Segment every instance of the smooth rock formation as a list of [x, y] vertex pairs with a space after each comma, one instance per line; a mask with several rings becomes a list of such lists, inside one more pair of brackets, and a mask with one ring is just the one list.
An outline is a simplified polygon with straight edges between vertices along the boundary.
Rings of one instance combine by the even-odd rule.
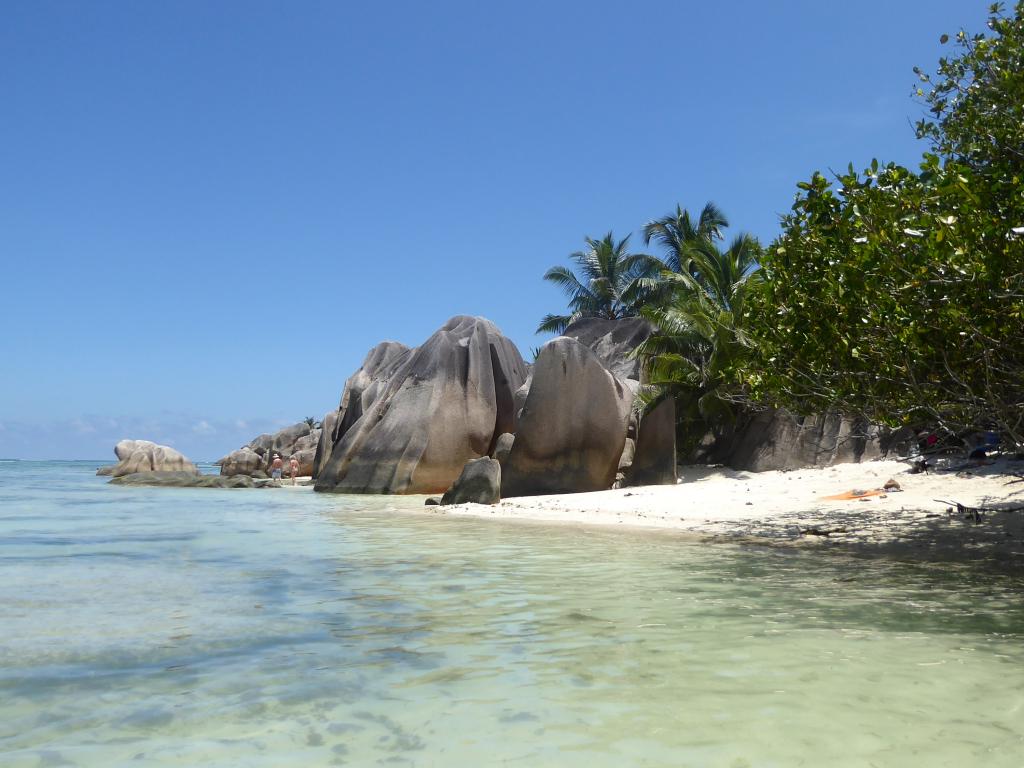
[[646, 319], [634, 317], [620, 319], [586, 318], [578, 320], [567, 327], [562, 335], [575, 339], [589, 348], [595, 353], [605, 367], [621, 380], [629, 379], [640, 380], [641, 376], [640, 361], [632, 356], [633, 351], [653, 333], [654, 328]]
[[488, 319], [459, 316], [451, 319], [422, 345], [396, 361], [398, 366], [379, 384], [377, 397], [367, 404], [367, 397], [360, 397], [361, 412], [348, 429], [339, 429], [337, 438], [315, 484], [318, 491], [350, 493], [436, 493], [445, 491], [459, 475], [466, 461], [490, 454], [500, 433], [513, 431], [513, 395], [526, 379], [526, 366], [514, 345]]
[[114, 448], [115, 454], [119, 460], [116, 464], [103, 467], [97, 470], [97, 475], [118, 477], [143, 472], [183, 472], [197, 475], [199, 471], [196, 465], [175, 449], [144, 440], [122, 440]]
[[333, 445], [337, 438], [337, 428], [341, 415], [340, 410], [333, 410], [326, 413], [321, 422], [321, 431], [314, 456], [313, 467], [311, 475], [316, 480], [329, 458]]
[[674, 485], [677, 479], [676, 470], [676, 428], [675, 401], [670, 397], [666, 397], [640, 419], [634, 456], [625, 477], [624, 485], [630, 486], [653, 485]]
[[525, 381], [515, 392], [513, 396], [513, 412], [514, 416], [513, 423], [513, 432], [518, 429], [518, 421], [526, 402], [532, 382], [532, 371], [530, 371]]
[[236, 450], [219, 460], [221, 475], [226, 476], [244, 475], [253, 476], [258, 472], [263, 472], [263, 457], [248, 446], [244, 446], [243, 448]]
[[357, 371], [347, 380], [340, 399], [339, 407], [325, 416], [322, 425], [322, 431], [316, 447], [312, 475], [316, 480], [327, 463], [334, 446], [373, 404], [382, 394], [388, 383], [405, 360], [412, 354], [412, 350], [404, 345], [393, 341], [385, 341], [372, 348]]
[[734, 469], [749, 471], [787, 470], [869, 460], [883, 455], [880, 430], [866, 422], [832, 413], [802, 417], [779, 409], [761, 411], [744, 417], [733, 428], [726, 428], [708, 436], [694, 457], [699, 462], [723, 463]]
[[[605, 319], [601, 318], [584, 318], [569, 325], [561, 335], [574, 339], [591, 350], [604, 367], [635, 392], [639, 389], [643, 374], [639, 360], [632, 355], [635, 349], [654, 332], [654, 327], [644, 318]], [[514, 409], [517, 421], [528, 395], [532, 380], [532, 371], [524, 385], [516, 392]], [[637, 425], [635, 419], [631, 422], [629, 436], [635, 437]]]
[[506, 461], [513, 445], [515, 438], [514, 434], [508, 433], [503, 433], [498, 438], [496, 442], [493, 454], [493, 458], [502, 464]]
[[206, 475], [196, 474], [186, 471], [145, 471], [114, 477], [110, 484], [133, 486], [181, 487], [196, 488], [251, 488], [255, 487], [253, 479], [244, 475], [230, 476]]
[[541, 349], [532, 371], [533, 379], [519, 421], [512, 449], [502, 468], [501, 497], [605, 490], [612, 486], [625, 441], [633, 396], [631, 390], [611, 373], [588, 347], [572, 338], [558, 336]]
[[[623, 487], [628, 470], [632, 463], [635, 451], [635, 438], [627, 436], [618, 464], [615, 479], [612, 488], [617, 489]], [[635, 426], [637, 422], [634, 414], [632, 413], [626, 435], [635, 434]]]
[[500, 501], [501, 475], [501, 464], [496, 460], [485, 456], [477, 459], [472, 459], [465, 464], [459, 477], [445, 493], [440, 501], [442, 505], [467, 503], [488, 504], [495, 504]]
[[636, 441], [632, 438], [627, 437], [622, 453], [619, 460], [617, 469], [621, 472], [629, 469], [633, 462], [636, 448]]

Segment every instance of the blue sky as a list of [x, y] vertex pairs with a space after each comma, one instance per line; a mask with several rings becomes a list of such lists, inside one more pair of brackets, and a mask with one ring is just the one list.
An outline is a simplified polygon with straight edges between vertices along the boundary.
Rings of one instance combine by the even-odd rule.
[[216, 458], [259, 433], [336, 407], [343, 384], [375, 342], [392, 338], [416, 346], [453, 314], [483, 315], [495, 321], [528, 358], [539, 318], [564, 306], [562, 296], [540, 276], [591, 236], [627, 234], [679, 204], [694, 209], [713, 199], [739, 229], [770, 241], [800, 182], [816, 170], [866, 164], [874, 157], [913, 164], [922, 149], [910, 129], [922, 108], [910, 98], [915, 64], [933, 70], [942, 32], [983, 31], [987, 3], [959, 0], [824, 2], [439, 3], [246, 2], [6, 2], [0, 10], [0, 302], [2, 373], [0, 380], [0, 457], [103, 458], [121, 436], [170, 442], [198, 460]]

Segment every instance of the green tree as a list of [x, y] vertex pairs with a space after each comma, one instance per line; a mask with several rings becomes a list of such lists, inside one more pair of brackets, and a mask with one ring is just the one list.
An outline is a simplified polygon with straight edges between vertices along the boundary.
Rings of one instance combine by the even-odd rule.
[[572, 322], [585, 317], [599, 317], [613, 319], [637, 315], [640, 308], [647, 299], [648, 288], [643, 279], [652, 277], [664, 265], [658, 260], [646, 254], [630, 253], [628, 249], [629, 236], [617, 241], [611, 232], [601, 239], [585, 238], [587, 249], [570, 255], [577, 271], [558, 265], [548, 270], [543, 278], [563, 288], [568, 297], [569, 313], [561, 315], [549, 314], [543, 318], [537, 329], [538, 333], [548, 332], [561, 333]]
[[765, 288], [747, 310], [747, 325], [761, 358], [745, 372], [754, 394], [805, 413], [833, 407], [891, 425], [935, 423], [953, 431], [994, 425], [1020, 443], [1024, 441], [1024, 170], [1021, 154], [1024, 138], [1024, 2], [1020, 2], [1013, 17], [1004, 17], [1001, 6], [992, 6], [991, 37], [957, 34], [958, 56], [940, 61], [936, 82], [922, 74], [933, 119], [920, 122], [917, 133], [932, 142], [917, 170], [874, 162], [860, 174], [851, 168], [832, 183], [819, 173], [802, 184], [791, 213], [784, 218], [782, 235], [765, 251]]
[[677, 205], [676, 211], [646, 224], [643, 231], [645, 244], [649, 245], [652, 241], [661, 245], [665, 252], [663, 259], [671, 270], [678, 273], [689, 271], [692, 253], [722, 238], [722, 230], [729, 225], [726, 217], [713, 203], [707, 202], [696, 221], [691, 217], [688, 211]]
[[[955, 35], [955, 43], [960, 55], [941, 58], [935, 78], [915, 67], [921, 83], [915, 93], [925, 99], [931, 118], [919, 121], [916, 127], [918, 136], [930, 141], [936, 154], [949, 158], [1006, 185], [1006, 192], [1019, 192], [1020, 172], [1024, 166], [1024, 32], [1024, 3], [1018, 2], [1013, 16], [1006, 17], [1004, 3], [992, 4], [987, 26], [995, 34], [990, 39], [981, 34], [970, 35], [962, 30]], [[950, 39], [944, 34], [941, 41], [944, 45]]]
[[735, 372], [751, 354], [751, 342], [742, 327], [748, 301], [762, 281], [758, 266], [761, 249], [755, 238], [740, 234], [725, 251], [709, 240], [687, 250], [687, 268], [680, 272], [665, 269], [661, 275], [662, 303], [644, 309], [640, 312], [655, 325], [657, 331], [638, 348], [637, 353], [644, 362], [648, 386], [646, 400], [655, 400], [667, 395], [675, 398], [681, 438], [685, 440], [699, 439], [710, 426], [733, 418], [732, 400]]

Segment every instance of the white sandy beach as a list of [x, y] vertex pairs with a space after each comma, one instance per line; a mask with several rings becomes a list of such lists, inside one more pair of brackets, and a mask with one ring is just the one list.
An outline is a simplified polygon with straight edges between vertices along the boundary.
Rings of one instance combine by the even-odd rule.
[[[932, 557], [971, 555], [997, 556], [1024, 565], [1024, 512], [987, 512], [978, 520], [953, 512], [939, 499], [972, 507], [1001, 508], [1024, 506], [1024, 481], [1013, 475], [1024, 473], [1024, 462], [1001, 459], [993, 464], [961, 470], [910, 474], [904, 461], [879, 461], [800, 470], [748, 473], [717, 467], [685, 467], [679, 485], [642, 487], [581, 494], [511, 498], [493, 506], [469, 504], [426, 508], [434, 514], [669, 530], [717, 540], [755, 539], [777, 543], [844, 545]], [[844, 501], [824, 498], [846, 492], [879, 490], [891, 478], [903, 489]]]

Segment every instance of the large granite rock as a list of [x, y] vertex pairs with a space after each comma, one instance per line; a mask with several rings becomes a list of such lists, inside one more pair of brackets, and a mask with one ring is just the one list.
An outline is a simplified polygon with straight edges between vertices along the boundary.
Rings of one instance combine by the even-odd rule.
[[328, 412], [322, 419], [320, 435], [314, 456], [313, 467], [311, 474], [314, 479], [318, 477], [330, 456], [330, 452], [337, 437], [337, 429], [340, 418], [340, 411], [336, 409]]
[[[633, 354], [637, 347], [653, 333], [655, 327], [643, 318], [606, 319], [602, 318], [583, 318], [569, 325], [562, 334], [591, 349], [601, 364], [635, 393], [639, 388], [643, 376], [641, 363]], [[532, 370], [525, 383], [516, 393], [514, 410], [517, 421], [527, 398], [532, 381]], [[631, 423], [630, 436], [635, 436], [636, 426], [635, 420]]]
[[384, 341], [370, 350], [359, 369], [347, 380], [337, 409], [327, 414], [322, 422], [322, 431], [316, 447], [312, 475], [317, 479], [330, 457], [333, 447], [346, 432], [350, 429], [381, 395], [388, 383], [402, 364], [411, 354], [413, 350], [395, 341]]
[[513, 411], [514, 415], [513, 428], [513, 432], [518, 429], [519, 418], [525, 405], [529, 392], [530, 387], [532, 384], [532, 369], [523, 384], [517, 389], [513, 396]]
[[116, 464], [103, 467], [97, 470], [97, 475], [118, 477], [141, 472], [184, 472], [196, 475], [199, 471], [196, 465], [175, 449], [144, 440], [122, 440], [114, 448], [115, 454], [119, 460]]
[[645, 319], [635, 317], [618, 319], [586, 318], [578, 320], [567, 327], [561, 335], [575, 339], [592, 350], [606, 368], [621, 380], [629, 379], [641, 380], [641, 362], [633, 356], [634, 350], [653, 333], [654, 326]]
[[831, 413], [808, 416], [798, 416], [784, 409], [748, 413], [734, 427], [722, 429], [707, 438], [695, 456], [697, 461], [723, 463], [737, 470], [756, 471], [787, 470], [869, 460], [883, 455], [879, 429], [865, 421]]
[[501, 497], [604, 490], [612, 486], [625, 441], [633, 396], [632, 391], [606, 368], [596, 354], [583, 344], [569, 337], [559, 337], [549, 342], [541, 349], [532, 371], [532, 383], [518, 421], [518, 427], [510, 453], [502, 468]]
[[515, 438], [514, 434], [508, 433], [503, 433], [497, 439], [493, 453], [493, 458], [503, 465], [510, 453]]
[[287, 474], [289, 460], [293, 455], [300, 461], [299, 475], [309, 476], [313, 470], [315, 452], [322, 430], [303, 421], [284, 428], [273, 434], [262, 434], [253, 439], [250, 443], [218, 460], [221, 475], [254, 475], [256, 471], [269, 472], [275, 454], [279, 454], [285, 465], [285, 473]]
[[201, 488], [254, 488], [255, 484], [252, 478], [244, 475], [230, 476], [206, 475], [196, 474], [185, 471], [144, 471], [115, 477], [110, 480], [111, 484], [134, 486], [178, 487]]
[[224, 476], [246, 475], [251, 477], [257, 472], [263, 472], [263, 457], [247, 445], [220, 459], [220, 474]]
[[650, 485], [670, 485], [676, 483], [676, 428], [675, 401], [670, 397], [666, 397], [652, 409], [643, 415], [639, 423], [637, 440], [632, 461], [625, 475], [625, 485], [631, 486]]
[[501, 468], [499, 461], [485, 456], [477, 459], [472, 459], [465, 464], [460, 475], [450, 488], [445, 492], [441, 500], [441, 505], [472, 503], [491, 505], [500, 502]]
[[361, 396], [361, 412], [348, 429], [339, 429], [337, 438], [315, 484], [318, 491], [353, 493], [436, 493], [445, 491], [459, 475], [466, 461], [490, 454], [500, 433], [513, 431], [513, 395], [526, 379], [526, 366], [514, 345], [487, 319], [459, 316], [451, 319], [422, 345], [396, 361], [397, 368], [379, 384], [377, 397], [369, 403]]

